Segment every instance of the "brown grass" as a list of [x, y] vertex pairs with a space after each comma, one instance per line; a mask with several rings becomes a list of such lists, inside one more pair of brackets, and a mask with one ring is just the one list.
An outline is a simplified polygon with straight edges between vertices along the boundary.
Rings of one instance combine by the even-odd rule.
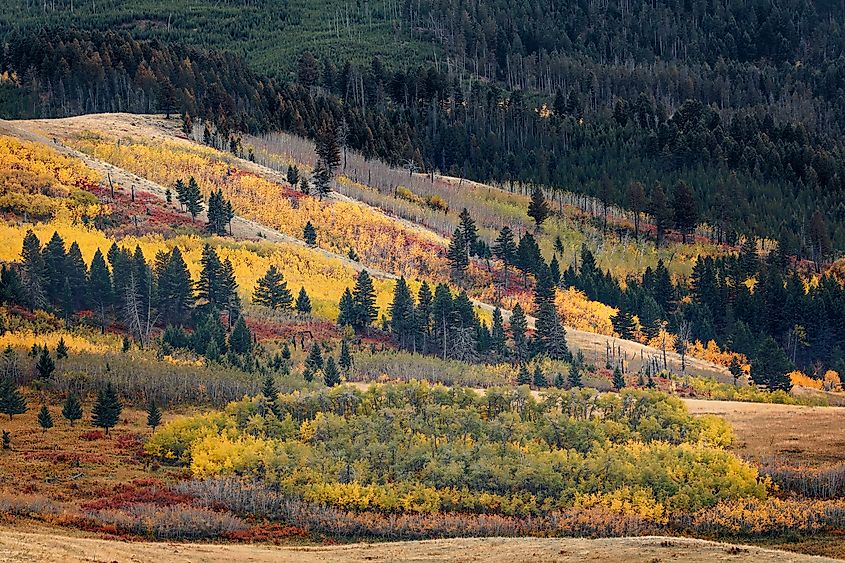
[[692, 414], [715, 414], [723, 417], [732, 424], [737, 437], [734, 448], [737, 453], [753, 461], [771, 463], [784, 463], [795, 466], [809, 466], [816, 467], [837, 464], [845, 461], [845, 407], [816, 407], [770, 404], [686, 399], [685, 403]]

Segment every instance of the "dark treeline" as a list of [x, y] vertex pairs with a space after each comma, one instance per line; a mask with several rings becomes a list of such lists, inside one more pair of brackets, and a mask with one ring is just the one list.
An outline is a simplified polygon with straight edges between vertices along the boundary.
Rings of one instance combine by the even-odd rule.
[[[845, 150], [839, 134], [843, 121], [843, 62], [832, 45], [829, 71], [807, 75], [774, 67], [771, 73], [744, 74], [735, 63], [713, 66], [707, 87], [684, 89], [681, 79], [668, 82], [666, 88], [677, 87], [677, 96], [656, 95], [647, 81], [661, 82], [656, 71], [639, 80], [576, 80], [553, 95], [544, 96], [465, 79], [434, 67], [391, 70], [377, 58], [367, 68], [301, 56], [297, 83], [285, 83], [253, 74], [237, 57], [155, 41], [136, 41], [126, 34], [51, 30], [47, 32], [13, 32], [6, 36], [2, 70], [16, 72], [22, 88], [3, 88], [3, 107], [13, 106], [21, 115], [64, 115], [100, 111], [173, 111], [214, 122], [224, 137], [234, 130], [254, 131], [282, 130], [314, 138], [326, 122], [343, 133], [343, 145], [394, 165], [413, 165], [486, 181], [537, 183], [586, 193], [628, 208], [627, 188], [632, 180], [644, 184], [650, 193], [658, 182], [666, 189], [682, 179], [692, 186], [700, 216], [731, 241], [739, 234], [753, 234], [778, 239], [788, 253], [814, 257], [810, 218], [820, 210], [830, 251], [845, 248]], [[718, 102], [702, 92], [722, 84], [748, 92]], [[803, 111], [776, 112], [774, 99], [793, 99]], [[616, 82], [630, 84], [625, 90], [611, 87]]]

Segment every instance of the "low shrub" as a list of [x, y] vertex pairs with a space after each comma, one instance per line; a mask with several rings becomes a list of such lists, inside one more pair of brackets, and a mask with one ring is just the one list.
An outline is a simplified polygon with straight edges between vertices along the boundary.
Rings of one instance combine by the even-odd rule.
[[173, 506], [161, 506], [153, 504], [136, 504], [124, 508], [93, 511], [87, 514], [88, 518], [98, 524], [111, 525], [124, 532], [159, 539], [190, 539], [215, 538], [247, 530], [248, 526], [237, 517], [205, 508], [199, 508], [181, 505]]

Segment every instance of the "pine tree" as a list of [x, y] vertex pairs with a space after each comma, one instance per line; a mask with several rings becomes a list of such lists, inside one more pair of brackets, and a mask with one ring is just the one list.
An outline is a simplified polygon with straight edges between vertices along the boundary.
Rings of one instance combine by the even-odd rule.
[[349, 347], [348, 342], [344, 339], [341, 343], [341, 347], [339, 359], [338, 363], [341, 369], [347, 372], [351, 369], [353, 364], [353, 359]]
[[521, 306], [517, 303], [514, 307], [510, 320], [510, 325], [511, 337], [514, 343], [514, 353], [518, 361], [522, 361], [526, 359], [528, 354], [527, 329], [527, 320]]
[[301, 288], [296, 300], [295, 307], [296, 311], [302, 314], [310, 314], [312, 310], [312, 307], [310, 299], [303, 286]]
[[278, 396], [278, 391], [275, 384], [274, 378], [268, 374], [265, 378], [263, 383], [262, 390], [262, 394], [267, 401], [275, 401]]
[[673, 202], [674, 224], [682, 236], [683, 243], [686, 244], [688, 235], [694, 232], [699, 220], [696, 205], [695, 197], [691, 188], [686, 182], [680, 181], [675, 185], [673, 196]]
[[562, 374], [558, 371], [555, 375], [554, 380], [554, 386], [558, 389], [563, 389], [565, 385], [565, 381]]
[[537, 363], [534, 370], [533, 381], [534, 385], [537, 389], [541, 389], [545, 388], [549, 386], [547, 379], [539, 363]]
[[568, 383], [570, 388], [578, 388], [583, 387], [581, 372], [581, 365], [577, 362], [573, 362], [570, 366], [568, 377]]
[[347, 286], [339, 302], [339, 312], [337, 322], [338, 326], [342, 327], [347, 326], [352, 326], [354, 322], [354, 309], [355, 309], [353, 296], [349, 288]]
[[11, 436], [9, 431], [3, 429], [2, 434], [2, 449], [5, 450], [9, 450], [11, 447]]
[[288, 182], [292, 187], [296, 188], [298, 184], [300, 177], [298, 167], [295, 165], [289, 165], [287, 171], [286, 177]]
[[128, 352], [130, 350], [131, 344], [130, 340], [128, 336], [124, 335], [124, 336], [122, 340], [122, 350], [120, 350], [124, 353]]
[[266, 306], [275, 310], [286, 310], [291, 308], [293, 303], [293, 299], [283, 275], [274, 265], [271, 265], [263, 276], [257, 280], [253, 301], [258, 304]]
[[177, 200], [180, 204], [180, 208], [185, 209], [188, 199], [188, 195], [187, 187], [182, 179], [178, 179], [175, 184], [174, 188], [176, 193]]
[[415, 327], [414, 310], [415, 306], [413, 298], [404, 277], [400, 277], [395, 286], [393, 298], [389, 308], [390, 322], [390, 329], [399, 345], [400, 349], [413, 350], [415, 342]]
[[792, 386], [788, 373], [792, 368], [786, 355], [774, 339], [770, 337], [765, 337], [762, 342], [752, 363], [751, 378], [756, 384], [765, 386], [771, 391], [782, 390], [789, 392]]
[[326, 386], [333, 387], [340, 384], [340, 377], [334, 358], [331, 356], [329, 356], [326, 362], [324, 373], [324, 379]]
[[68, 357], [68, 350], [65, 341], [63, 337], [61, 337], [57, 345], [56, 350], [56, 359], [63, 359]]
[[238, 293], [238, 286], [233, 265], [228, 257], [222, 261], [220, 277], [220, 290], [223, 310], [228, 314], [229, 321], [231, 327], [233, 320], [239, 316], [241, 308]]
[[191, 175], [185, 193], [185, 207], [191, 215], [192, 219], [196, 219], [196, 216], [203, 211], [203, 197], [195, 178]]
[[329, 179], [333, 176], [335, 171], [341, 162], [340, 150], [337, 133], [333, 123], [328, 118], [323, 118], [316, 136], [315, 147], [315, 151], [328, 173]]
[[164, 323], [181, 325], [194, 303], [193, 284], [186, 264], [179, 247], [174, 247], [172, 251], [163, 255], [160, 264], [157, 264], [157, 304]]
[[300, 181], [300, 183], [299, 187], [301, 192], [305, 195], [309, 195], [310, 193], [310, 187], [308, 179], [303, 176]]
[[290, 360], [291, 356], [291, 353], [290, 348], [287, 342], [283, 346], [281, 354], [282, 358], [286, 360]]
[[83, 414], [81, 402], [75, 393], [70, 393], [63, 404], [62, 412], [62, 416], [70, 422], [71, 426], [73, 426], [75, 421], [80, 420]]
[[550, 303], [543, 303], [540, 307], [537, 314], [536, 327], [537, 336], [536, 340], [538, 351], [547, 355], [552, 359], [559, 360], [565, 360], [569, 358], [570, 354], [566, 340], [566, 332], [561, 322], [554, 304]]
[[357, 330], [366, 330], [378, 318], [378, 310], [376, 306], [376, 295], [372, 279], [365, 268], [358, 274], [355, 286], [352, 292], [354, 308], [352, 327]]
[[165, 196], [166, 202], [168, 205], [172, 203], [172, 192], [170, 188], [168, 186], [165, 191]]
[[507, 356], [507, 337], [505, 332], [502, 314], [500, 307], [495, 307], [492, 317], [491, 338], [491, 347], [499, 357], [503, 358]]
[[216, 191], [212, 191], [209, 197], [207, 214], [208, 222], [208, 231], [223, 237], [227, 234], [226, 227], [230, 221], [233, 214], [230, 202], [223, 197], [222, 188]]
[[669, 205], [667, 197], [662, 187], [658, 183], [651, 192], [650, 205], [649, 209], [656, 229], [656, 243], [658, 247], [662, 246], [665, 238], [665, 232], [671, 226], [673, 217], [672, 210]]
[[519, 385], [530, 385], [532, 378], [527, 366], [523, 363], [524, 364], [520, 364], [516, 382], [518, 386]]
[[89, 302], [94, 306], [100, 321], [101, 331], [105, 330], [105, 319], [106, 309], [112, 305], [113, 301], [112, 285], [111, 274], [100, 249], [98, 248], [93, 257], [88, 275], [87, 289]]
[[52, 416], [49, 411], [46, 405], [42, 405], [37, 417], [38, 422], [40, 426], [44, 432], [54, 426], [54, 422]]
[[478, 254], [477, 250], [479, 246], [478, 232], [475, 222], [470, 215], [467, 209], [464, 207], [459, 215], [460, 227], [468, 254], [473, 255]]
[[46, 287], [47, 281], [47, 274], [43, 256], [41, 252], [41, 245], [39, 240], [32, 230], [28, 230], [23, 241], [21, 256], [22, 260], [21, 274], [27, 306], [31, 309], [42, 307], [47, 303]]
[[316, 246], [317, 237], [317, 233], [315, 228], [309, 220], [305, 226], [303, 232], [303, 239], [306, 243], [308, 245], [312, 247]]
[[534, 220], [537, 232], [538, 232], [544, 222], [550, 214], [550, 210], [544, 194], [542, 190], [539, 186], [534, 186], [528, 208], [528, 216]]
[[527, 275], [530, 273], [538, 273], [541, 264], [545, 265], [538, 245], [535, 238], [530, 233], [526, 233], [520, 240], [517, 249], [515, 264], [523, 273], [523, 279], [524, 285], [527, 285]]
[[320, 345], [316, 342], [314, 342], [311, 348], [308, 356], [305, 361], [305, 366], [312, 371], [317, 371], [323, 368], [324, 364]]
[[8, 415], [11, 421], [14, 414], [23, 414], [28, 410], [23, 396], [19, 391], [10, 377], [4, 377], [0, 385], [0, 413]]
[[626, 199], [627, 206], [634, 214], [635, 237], [639, 238], [641, 214], [646, 211], [646, 196], [644, 187], [642, 183], [634, 180], [629, 183]]
[[235, 354], [242, 355], [248, 355], [252, 350], [252, 335], [246, 324], [243, 316], [239, 316], [229, 337], [229, 350]]
[[200, 261], [201, 265], [201, 269], [199, 278], [196, 284], [197, 295], [198, 299], [205, 301], [206, 306], [218, 310], [225, 304], [226, 299], [222, 282], [222, 264], [215, 250], [207, 243], [203, 247]]
[[460, 228], [456, 228], [447, 251], [447, 256], [453, 276], [457, 280], [462, 280], [469, 266], [469, 262], [467, 246], [464, 236]]
[[622, 373], [619, 367], [620, 366], [616, 366], [613, 373], [613, 386], [618, 392], [625, 387], [625, 381]]
[[92, 409], [92, 423], [97, 427], [103, 428], [108, 436], [110, 428], [116, 426], [122, 411], [122, 405], [111, 383], [107, 382], [106, 386], [99, 389], [96, 401]]
[[64, 241], [55, 230], [51, 238], [42, 250], [42, 254], [46, 278], [46, 293], [47, 301], [52, 304], [59, 304], [62, 300], [62, 295], [66, 274], [67, 256]]
[[56, 366], [46, 346], [44, 346], [41, 351], [38, 361], [36, 365], [36, 370], [40, 379], [45, 380], [49, 379], [55, 371]]
[[621, 338], [629, 340], [633, 338], [636, 327], [632, 314], [627, 305], [627, 301], [624, 298], [616, 314], [611, 317], [611, 323], [615, 331]]
[[331, 193], [331, 182], [332, 174], [328, 167], [324, 164], [322, 160], [318, 160], [317, 164], [315, 167], [312, 178], [320, 201]]
[[510, 228], [505, 225], [500, 232], [493, 246], [493, 255], [503, 262], [505, 277], [505, 289], [507, 290], [509, 283], [509, 266], [514, 264], [517, 253], [517, 246], [512, 232]]
[[148, 404], [147, 411], [147, 425], [154, 430], [161, 424], [161, 413], [155, 402], [151, 399]]
[[86, 290], [88, 271], [78, 244], [75, 240], [69, 248], [66, 259], [66, 264], [64, 284], [65, 292], [69, 287], [72, 291], [70, 300], [65, 307], [65, 313], [68, 314], [74, 313], [88, 306], [88, 294]]

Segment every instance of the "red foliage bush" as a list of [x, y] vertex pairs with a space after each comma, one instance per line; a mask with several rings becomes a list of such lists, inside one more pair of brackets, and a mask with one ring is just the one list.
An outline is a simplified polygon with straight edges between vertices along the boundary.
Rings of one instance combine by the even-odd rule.
[[95, 430], [93, 431], [83, 432], [80, 436], [81, 439], [88, 441], [92, 441], [99, 440], [105, 438], [105, 433], [100, 430]]
[[306, 538], [310, 535], [306, 530], [294, 526], [277, 524], [265, 524], [252, 527], [246, 530], [236, 531], [225, 534], [226, 538], [234, 541], [253, 542], [265, 542], [279, 544], [281, 540], [293, 537]]
[[100, 492], [100, 498], [82, 505], [83, 509], [91, 511], [123, 508], [135, 504], [149, 504], [159, 506], [190, 505], [193, 501], [192, 497], [168, 489], [160, 481], [153, 479], [138, 479], [125, 484], [119, 484], [109, 491]]

